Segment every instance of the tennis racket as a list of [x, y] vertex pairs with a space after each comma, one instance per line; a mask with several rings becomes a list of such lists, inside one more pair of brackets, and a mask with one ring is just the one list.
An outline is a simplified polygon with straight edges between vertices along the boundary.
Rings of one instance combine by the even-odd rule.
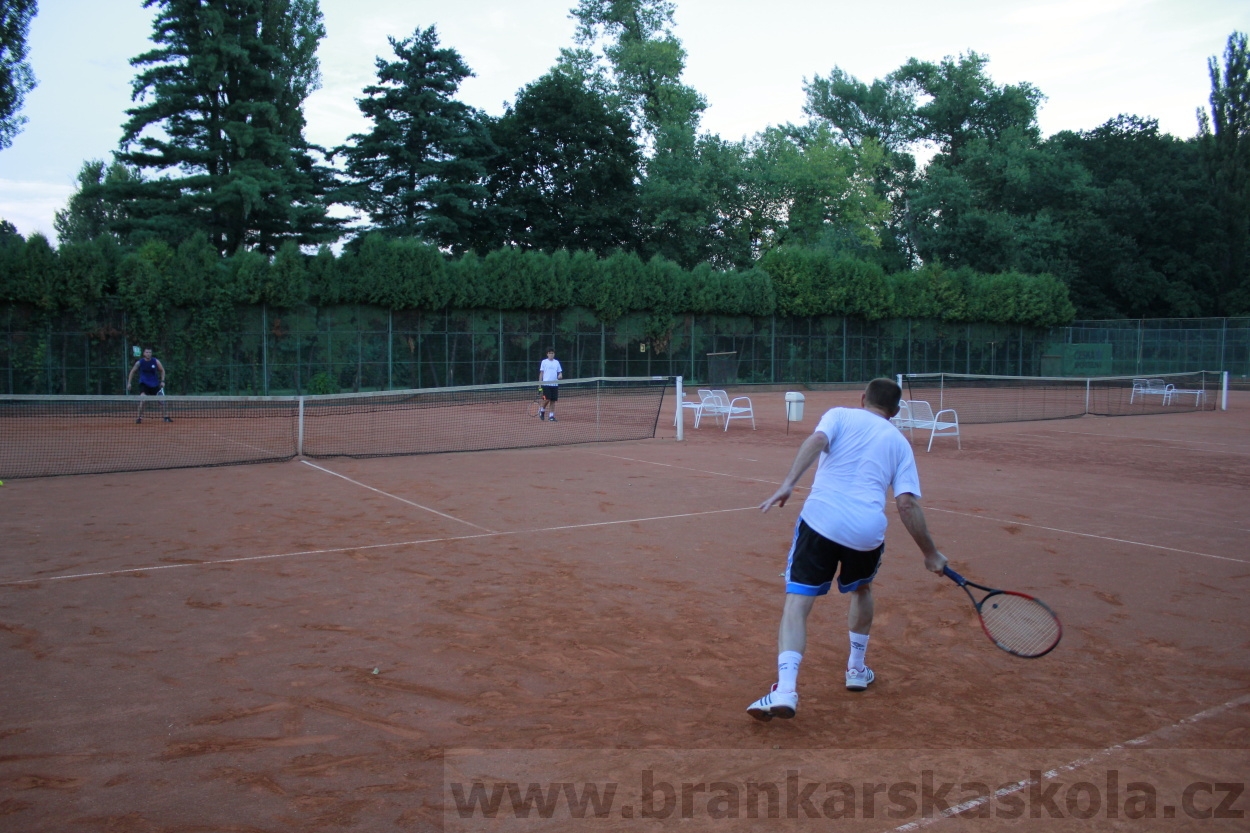
[[[1022, 593], [991, 588], [969, 581], [947, 566], [943, 571], [945, 575], [965, 590], [975, 607], [986, 635], [999, 648], [1018, 657], [1033, 658], [1044, 656], [1057, 646], [1062, 636], [1062, 625], [1054, 612], [1041, 601]], [[986, 595], [978, 602], [970, 587], [986, 591]]]
[[527, 412], [530, 417], [537, 417], [543, 406], [544, 399], [541, 385], [539, 386], [536, 397], [528, 403]]

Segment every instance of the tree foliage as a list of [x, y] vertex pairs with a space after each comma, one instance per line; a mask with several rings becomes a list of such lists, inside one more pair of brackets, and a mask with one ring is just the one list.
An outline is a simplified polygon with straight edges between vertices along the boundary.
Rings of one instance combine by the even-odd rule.
[[692, 134], [707, 103], [702, 95], [681, 81], [687, 53], [673, 32], [675, 4], [669, 0], [580, 0], [570, 15], [578, 22], [575, 39], [579, 49], [562, 51], [562, 61], [622, 103], [631, 116], [637, 133], [653, 142], [666, 130]]
[[131, 60], [140, 71], [133, 84], [135, 102], [123, 131], [119, 161], [154, 175], [110, 188], [109, 197], [123, 205], [122, 231], [128, 235], [152, 236], [176, 243], [202, 231], [220, 252], [229, 254], [247, 248], [272, 254], [286, 239], [310, 244], [337, 236], [336, 223], [326, 218], [327, 173], [312, 158], [313, 147], [304, 140], [303, 100], [320, 84], [316, 47], [325, 33], [317, 0], [146, 0], [145, 7], [157, 8], [152, 37], [157, 47]]
[[126, 311], [128, 325], [143, 341], [168, 338], [179, 320], [189, 343], [210, 344], [237, 307], [265, 305], [276, 311], [314, 305], [354, 304], [394, 310], [451, 310], [556, 311], [581, 308], [607, 324], [638, 312], [648, 316], [650, 332], [658, 337], [670, 330], [674, 315], [780, 316], [784, 317], [845, 316], [868, 321], [895, 318], [931, 318], [1044, 327], [1070, 320], [1073, 312], [1064, 284], [1048, 275], [1034, 276], [1011, 270], [994, 274], [938, 266], [888, 275], [879, 264], [825, 247], [781, 246], [771, 249], [751, 268], [718, 270], [705, 263], [689, 270], [656, 255], [648, 259], [620, 250], [603, 257], [584, 251], [544, 251], [511, 247], [453, 257], [422, 240], [370, 233], [335, 255], [327, 246], [310, 255], [289, 240], [272, 256], [247, 249], [222, 257], [205, 234], [195, 234], [176, 246], [155, 238], [127, 248], [108, 235], [55, 249], [39, 234], [28, 239], [0, 227], [0, 300], [48, 312], [112, 307]]
[[108, 198], [110, 189], [121, 188], [139, 182], [140, 176], [136, 171], [118, 162], [107, 165], [103, 160], [86, 160], [77, 176], [78, 188], [70, 198], [66, 208], [55, 213], [54, 227], [61, 244], [86, 242], [107, 235], [115, 236], [126, 223], [125, 205]]
[[[41, 276], [29, 264], [46, 262], [48, 242], [0, 234], [0, 252], [14, 275], [7, 292], [29, 304], [59, 304], [58, 292], [91, 303], [153, 296], [226, 304], [366, 303], [396, 309], [586, 309], [605, 321], [644, 312], [657, 334], [683, 313], [842, 315], [872, 320], [899, 317], [1038, 324], [1081, 317], [1196, 316], [1250, 312], [1250, 52], [1245, 34], [1233, 33], [1222, 58], [1210, 59], [1211, 97], [1196, 139], [1162, 135], [1153, 119], [1123, 114], [1092, 130], [1042, 137], [1036, 120], [1043, 93], [1028, 82], [1001, 84], [990, 76], [988, 58], [974, 51], [933, 61], [914, 58], [869, 83], [837, 67], [804, 83], [806, 124], [773, 126], [735, 142], [699, 130], [706, 100], [682, 80], [687, 55], [675, 31], [673, 0], [577, 0], [575, 41], [547, 74], [522, 87], [500, 117], [488, 118], [455, 98], [471, 69], [431, 26], [390, 42], [394, 57], [376, 59], [377, 78], [356, 102], [372, 125], [334, 152], [344, 163], [345, 184], [320, 163], [303, 136], [302, 102], [319, 82], [315, 49], [324, 32], [316, 0], [145, 0], [156, 12], [153, 50], [136, 58], [135, 101], [115, 165], [88, 161], [56, 226], [64, 251]], [[366, 212], [372, 224], [339, 254], [325, 246], [339, 231], [325, 210], [333, 200]]]
[[576, 75], [556, 69], [522, 90], [513, 105], [490, 127], [498, 152], [491, 162], [487, 181], [491, 196], [491, 220], [478, 249], [485, 251], [507, 244], [550, 252], [563, 248], [584, 249], [605, 254], [617, 247], [633, 248], [636, 240], [637, 183], [639, 151], [629, 119]]
[[493, 149], [482, 114], [454, 98], [462, 81], [474, 74], [455, 49], [441, 47], [433, 25], [403, 40], [389, 39], [397, 61], [376, 59], [378, 83], [365, 88], [357, 106], [374, 125], [368, 133], [350, 136], [348, 144], [335, 151], [346, 159], [346, 173], [354, 185], [348, 192], [348, 202], [369, 215], [376, 229], [393, 236], [419, 236], [458, 251], [467, 248], [487, 195], [484, 163]]
[[1228, 38], [1222, 69], [1217, 58], [1212, 57], [1208, 63], [1211, 82], [1210, 117], [1200, 111], [1201, 140], [1209, 179], [1220, 215], [1220, 244], [1217, 293], [1221, 310], [1224, 314], [1250, 313], [1250, 51], [1245, 33], [1235, 32]]
[[36, 86], [36, 79], [28, 61], [27, 38], [31, 21], [37, 13], [37, 0], [5, 0], [0, 6], [0, 149], [8, 148], [27, 120], [21, 113], [26, 95]]

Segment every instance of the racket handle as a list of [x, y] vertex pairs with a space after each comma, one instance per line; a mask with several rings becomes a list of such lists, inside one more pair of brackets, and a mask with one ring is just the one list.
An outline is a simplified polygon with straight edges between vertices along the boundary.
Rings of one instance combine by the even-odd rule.
[[943, 569], [943, 574], [961, 586], [966, 585], [966, 579], [947, 565]]

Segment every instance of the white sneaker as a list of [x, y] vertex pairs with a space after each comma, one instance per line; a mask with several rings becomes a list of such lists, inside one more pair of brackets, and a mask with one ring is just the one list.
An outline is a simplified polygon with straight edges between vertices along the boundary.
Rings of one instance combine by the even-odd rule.
[[793, 718], [796, 714], [798, 702], [798, 695], [796, 691], [782, 692], [777, 690], [777, 684], [774, 683], [768, 694], [751, 704], [746, 711], [757, 720], [768, 721], [775, 717], [786, 719]]
[[875, 679], [875, 675], [871, 669], [865, 667], [861, 670], [847, 670], [845, 679], [847, 689], [853, 691], [864, 691]]

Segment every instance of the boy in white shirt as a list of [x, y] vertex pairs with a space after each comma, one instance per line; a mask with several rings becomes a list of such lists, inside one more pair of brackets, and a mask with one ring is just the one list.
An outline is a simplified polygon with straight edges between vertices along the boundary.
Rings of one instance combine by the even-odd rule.
[[562, 367], [560, 363], [555, 357], [555, 347], [550, 347], [547, 352], [547, 358], [540, 362], [539, 380], [543, 395], [543, 402], [538, 415], [539, 420], [547, 419], [552, 422], [556, 421], [555, 404], [558, 399], [558, 383], [562, 378]]

